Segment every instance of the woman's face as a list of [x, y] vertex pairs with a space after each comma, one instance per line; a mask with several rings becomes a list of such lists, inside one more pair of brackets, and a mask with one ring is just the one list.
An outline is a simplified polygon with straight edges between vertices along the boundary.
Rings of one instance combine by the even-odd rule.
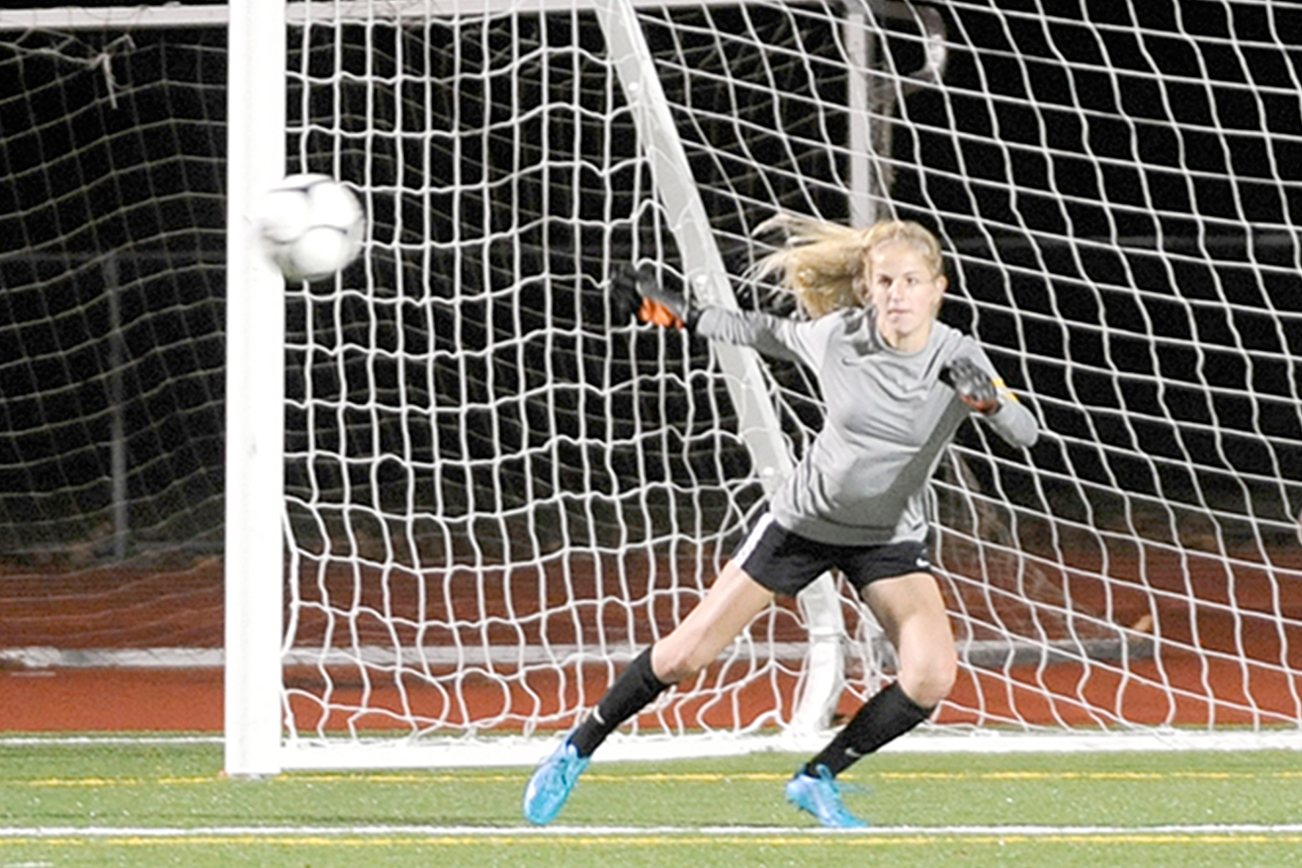
[[867, 300], [876, 309], [878, 329], [888, 345], [905, 351], [922, 349], [930, 335], [931, 325], [948, 282], [943, 275], [934, 274], [921, 251], [908, 242], [890, 241], [873, 247], [866, 256]]

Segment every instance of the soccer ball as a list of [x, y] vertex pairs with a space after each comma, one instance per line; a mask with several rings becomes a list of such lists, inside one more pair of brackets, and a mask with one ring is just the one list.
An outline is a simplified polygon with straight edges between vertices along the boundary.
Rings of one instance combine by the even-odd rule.
[[327, 176], [318, 174], [295, 174], [287, 177], [264, 196], [257, 213], [258, 232], [270, 258], [290, 281], [312, 281], [333, 275], [353, 261], [360, 251], [364, 225], [363, 211], [357, 198], [346, 186]]

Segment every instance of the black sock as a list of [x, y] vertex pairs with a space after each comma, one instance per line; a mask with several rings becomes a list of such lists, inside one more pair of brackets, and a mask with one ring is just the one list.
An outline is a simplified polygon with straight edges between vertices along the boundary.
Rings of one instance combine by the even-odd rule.
[[655, 676], [651, 666], [651, 648], [646, 648], [616, 680], [592, 712], [575, 730], [568, 741], [576, 747], [579, 756], [588, 756], [623, 722], [637, 713], [670, 686]]
[[892, 683], [869, 700], [823, 750], [805, 765], [803, 772], [816, 776], [818, 766], [823, 764], [834, 777], [865, 755], [875, 751], [887, 743], [912, 729], [928, 718], [933, 709], [923, 709], [907, 696], [897, 683]]

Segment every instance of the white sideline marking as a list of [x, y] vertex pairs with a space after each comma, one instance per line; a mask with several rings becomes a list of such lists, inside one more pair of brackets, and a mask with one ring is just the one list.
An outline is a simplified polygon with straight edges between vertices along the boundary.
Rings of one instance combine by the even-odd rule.
[[753, 837], [826, 834], [884, 837], [924, 835], [958, 837], [1012, 836], [1020, 837], [1085, 836], [1089, 837], [1144, 836], [1283, 835], [1302, 833], [1302, 823], [1283, 824], [1195, 824], [1144, 826], [1057, 826], [1035, 825], [884, 826], [849, 830], [833, 830], [811, 827], [710, 826], [694, 827], [670, 826], [557, 826], [540, 827], [516, 826], [497, 827], [404, 825], [320, 826], [122, 827], [0, 827], [0, 838], [116, 838], [273, 837], [311, 836], [334, 837], [375, 837], [401, 835], [413, 837], [597, 837], [726, 836]]

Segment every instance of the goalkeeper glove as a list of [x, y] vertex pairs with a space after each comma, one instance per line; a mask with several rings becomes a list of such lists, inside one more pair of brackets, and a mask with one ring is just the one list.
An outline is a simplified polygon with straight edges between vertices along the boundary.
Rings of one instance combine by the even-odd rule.
[[988, 414], [997, 410], [1000, 404], [997, 386], [989, 374], [970, 358], [962, 357], [954, 360], [941, 371], [941, 379], [955, 390], [961, 400], [972, 409], [983, 414]]
[[656, 280], [653, 268], [645, 264], [635, 269], [626, 263], [615, 267], [610, 286], [612, 305], [618, 316], [625, 318], [635, 316], [642, 322], [662, 327], [685, 328], [691, 330], [699, 313], [682, 292], [664, 287]]

